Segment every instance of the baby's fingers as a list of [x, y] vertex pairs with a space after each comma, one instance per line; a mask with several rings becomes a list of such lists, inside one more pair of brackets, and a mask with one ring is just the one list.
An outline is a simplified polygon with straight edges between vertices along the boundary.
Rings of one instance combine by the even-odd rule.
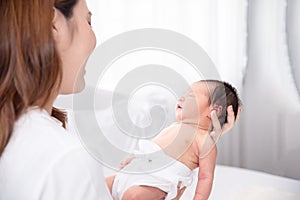
[[240, 105], [238, 108], [238, 112], [235, 120], [236, 121], [239, 119], [242, 109]]
[[134, 158], [135, 157], [130, 157], [132, 158], [129, 158], [124, 161], [120, 162], [119, 168], [122, 169], [131, 162]]
[[183, 194], [186, 188], [185, 186], [181, 188], [182, 182], [180, 181], [177, 186], [177, 196], [173, 199], [171, 200], [179, 200]]

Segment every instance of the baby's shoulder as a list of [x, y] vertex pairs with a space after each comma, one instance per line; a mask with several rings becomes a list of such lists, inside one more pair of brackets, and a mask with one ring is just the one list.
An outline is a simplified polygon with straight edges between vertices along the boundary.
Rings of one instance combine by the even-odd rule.
[[201, 134], [197, 135], [196, 139], [199, 155], [200, 159], [202, 156], [202, 158], [204, 157], [212, 151], [216, 151], [217, 149], [216, 144], [212, 137], [211, 137], [209, 133], [205, 134]]
[[206, 144], [210, 139], [209, 134], [201, 134], [199, 133], [195, 135], [193, 142], [194, 146], [199, 150], [201, 150], [203, 147], [205, 142]]

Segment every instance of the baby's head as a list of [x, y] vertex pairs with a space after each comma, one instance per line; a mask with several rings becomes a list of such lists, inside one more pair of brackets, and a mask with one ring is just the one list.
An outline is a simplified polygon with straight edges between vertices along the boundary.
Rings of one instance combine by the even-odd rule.
[[209, 129], [211, 122], [211, 118], [210, 114], [212, 110], [215, 110], [218, 116], [221, 125], [227, 122], [227, 107], [231, 105], [233, 109], [235, 118], [238, 112], [238, 108], [241, 102], [238, 96], [236, 89], [228, 83], [216, 80], [202, 80], [192, 84], [189, 90], [178, 101], [176, 108], [176, 118], [180, 121], [188, 123], [197, 123], [200, 128], [205, 129]]

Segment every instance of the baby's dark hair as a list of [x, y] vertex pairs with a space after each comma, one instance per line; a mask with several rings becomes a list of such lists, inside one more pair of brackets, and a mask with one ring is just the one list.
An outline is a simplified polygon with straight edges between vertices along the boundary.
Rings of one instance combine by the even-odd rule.
[[239, 106], [241, 106], [241, 101], [239, 98], [237, 91], [231, 84], [217, 80], [203, 80], [200, 82], [205, 82], [207, 85], [209, 89], [210, 101], [210, 105], [217, 106], [221, 106], [222, 108], [221, 114], [219, 116], [219, 120], [222, 127], [224, 125], [223, 124], [227, 122], [227, 107], [231, 105], [233, 109], [235, 119], [237, 117], [238, 111]]

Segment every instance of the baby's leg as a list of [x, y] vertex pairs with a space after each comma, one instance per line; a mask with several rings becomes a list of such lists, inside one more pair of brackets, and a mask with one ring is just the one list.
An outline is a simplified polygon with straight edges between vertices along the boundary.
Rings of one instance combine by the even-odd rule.
[[112, 187], [114, 182], [115, 176], [115, 175], [111, 176], [107, 177], [106, 176], [105, 181], [110, 192], [112, 195]]
[[149, 186], [132, 186], [126, 190], [123, 196], [122, 200], [162, 200], [166, 198], [167, 193], [157, 188]]

